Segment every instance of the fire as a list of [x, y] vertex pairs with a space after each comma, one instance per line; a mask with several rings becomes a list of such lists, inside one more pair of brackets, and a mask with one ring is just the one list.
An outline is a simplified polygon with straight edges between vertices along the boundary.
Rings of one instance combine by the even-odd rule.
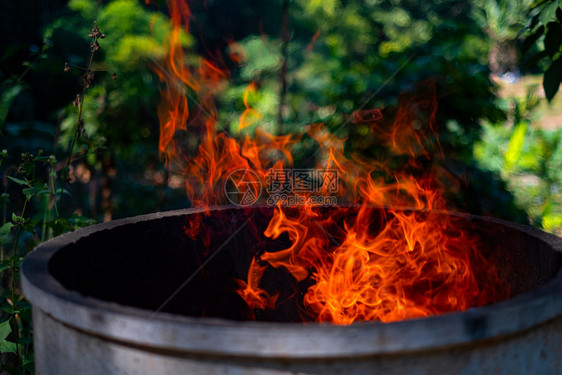
[[[477, 241], [458, 231], [445, 215], [390, 210], [384, 218], [374, 216], [372, 210], [363, 205], [352, 222], [339, 225], [331, 220], [330, 216], [318, 214], [312, 216], [300, 214], [297, 218], [290, 219], [279, 209], [266, 234], [278, 236], [286, 230], [293, 241], [293, 247], [286, 250], [262, 255], [261, 259], [276, 267], [285, 267], [298, 281], [310, 277], [315, 281], [304, 297], [304, 307], [317, 321], [349, 324], [358, 321], [378, 320], [386, 322], [464, 309], [485, 303], [498, 297], [494, 291], [483, 288], [475, 277], [474, 267], [490, 266], [479, 255]], [[374, 221], [383, 219], [384, 227], [380, 232], [370, 230]]]
[[249, 106], [248, 101], [248, 97], [250, 93], [256, 93], [256, 86], [253, 81], [250, 85], [248, 85], [244, 93], [243, 100], [245, 108], [246, 108], [240, 117], [238, 130], [245, 128], [250, 125], [258, 119], [261, 119], [261, 115], [254, 109]]
[[265, 291], [259, 287], [264, 272], [267, 267], [258, 265], [256, 259], [253, 259], [250, 266], [247, 278], [247, 282], [240, 280], [236, 280], [240, 288], [237, 292], [247, 303], [255, 308], [258, 308], [263, 310], [275, 308], [275, 304], [278, 298], [278, 294], [271, 296]]
[[[347, 156], [344, 150], [345, 140], [332, 134], [321, 124], [308, 125], [306, 132], [318, 145], [316, 168], [325, 178], [330, 170], [337, 172], [337, 181], [322, 181], [322, 188], [314, 194], [329, 196], [337, 192], [337, 197], [354, 205], [326, 208], [311, 204], [288, 206], [278, 201], [264, 235], [274, 240], [286, 236], [291, 245], [276, 252], [265, 249], [250, 262], [246, 280], [236, 280], [238, 293], [251, 309], [276, 309], [280, 291], [262, 289], [261, 284], [269, 267], [289, 273], [298, 282], [308, 282], [308, 287], [300, 303], [303, 318], [338, 324], [350, 324], [357, 321], [378, 321], [387, 322], [461, 310], [506, 298], [509, 290], [499, 278], [497, 268], [482, 255], [483, 245], [476, 236], [462, 229], [453, 215], [448, 215], [436, 171], [439, 163], [431, 163], [432, 159], [442, 157], [436, 129], [437, 100], [430, 83], [425, 83], [430, 89], [430, 95], [403, 95], [397, 111], [387, 114], [378, 109], [361, 110], [351, 114], [352, 125], [368, 125], [374, 140], [392, 151], [395, 156], [405, 157], [410, 161], [394, 171], [382, 160], [368, 160], [358, 155]], [[187, 194], [193, 205], [203, 207], [225, 203], [223, 188], [226, 180], [238, 170], [250, 170], [265, 184], [275, 171], [293, 166], [292, 149], [302, 135], [271, 135], [259, 129], [260, 114], [249, 105], [248, 97], [257, 91], [255, 83], [248, 84], [243, 97], [245, 111], [240, 115], [239, 130], [258, 122], [254, 135], [235, 138], [219, 130], [219, 121], [213, 99], [228, 78], [227, 71], [211, 60], [200, 59], [199, 68], [186, 66], [186, 55], [181, 44], [182, 34], [187, 33], [190, 14], [185, 0], [168, 0], [172, 23], [166, 62], [155, 69], [163, 85], [159, 117], [161, 125], [159, 149], [171, 169], [184, 177]], [[206, 232], [200, 215], [185, 227], [186, 234], [193, 239]], [[238, 44], [230, 42], [233, 60], [238, 63], [245, 54]], [[199, 142], [194, 145], [182, 143], [177, 135], [186, 132]], [[312, 192], [294, 193], [309, 199]]]

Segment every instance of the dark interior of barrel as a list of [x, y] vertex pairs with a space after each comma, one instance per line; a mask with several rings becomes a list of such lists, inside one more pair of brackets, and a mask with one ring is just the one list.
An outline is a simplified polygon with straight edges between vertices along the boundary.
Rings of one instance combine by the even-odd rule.
[[[185, 226], [193, 214], [155, 218], [96, 232], [62, 248], [53, 256], [49, 264], [49, 271], [65, 288], [91, 297], [124, 305], [195, 317], [215, 317], [236, 320], [254, 319], [264, 321], [303, 322], [302, 297], [313, 281], [307, 279], [298, 283], [285, 269], [266, 268], [262, 284], [264, 290], [276, 290], [281, 292], [274, 310], [252, 311], [236, 292], [236, 279], [245, 279], [251, 260], [265, 249], [270, 252], [286, 248], [289, 243], [288, 236], [282, 236], [275, 240], [265, 237], [263, 233], [272, 215], [272, 208], [253, 207], [214, 210], [208, 215], [201, 214], [205, 237], [193, 239], [186, 235]], [[500, 277], [507, 281], [512, 296], [528, 292], [548, 282], [561, 268], [562, 256], [541, 239], [516, 228], [484, 219], [459, 217], [458, 222], [467, 230], [480, 237], [486, 245], [484, 256], [498, 266]], [[349, 208], [348, 215], [356, 214], [356, 209]], [[382, 209], [373, 207], [373, 215]], [[318, 209], [331, 210], [327, 207]]]

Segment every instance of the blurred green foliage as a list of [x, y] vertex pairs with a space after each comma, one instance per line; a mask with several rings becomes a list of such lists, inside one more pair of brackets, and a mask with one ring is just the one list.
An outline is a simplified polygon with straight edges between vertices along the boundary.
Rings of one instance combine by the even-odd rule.
[[[252, 133], [258, 127], [272, 133], [303, 133], [307, 124], [322, 122], [339, 137], [346, 138], [345, 152], [400, 165], [403, 155], [393, 155], [367, 124], [353, 121], [355, 111], [379, 108], [390, 122], [408, 91], [420, 123], [428, 122], [427, 103], [436, 102], [435, 125], [445, 157], [417, 161], [428, 168], [438, 167], [452, 209], [533, 223], [558, 234], [562, 227], [562, 165], [562, 130], [542, 130], [535, 125], [540, 98], [531, 90], [525, 98], [506, 99], [498, 97], [498, 87], [490, 77], [527, 71], [544, 73], [543, 85], [546, 99], [552, 102], [562, 80], [562, 11], [559, 0], [522, 1], [510, 0], [435, 0], [422, 2], [411, 0], [193, 0], [191, 34], [181, 36], [188, 63], [195, 67], [199, 56], [210, 57], [229, 69], [230, 80], [222, 85], [216, 99], [220, 127], [235, 137]], [[0, 2], [0, 143], [3, 179], [0, 268], [3, 289], [0, 301], [10, 323], [0, 322], [0, 352], [19, 353], [21, 368], [2, 366], [13, 373], [32, 372], [33, 356], [20, 348], [30, 348], [30, 308], [16, 291], [19, 260], [36, 242], [92, 222], [188, 206], [180, 180], [169, 174], [158, 154], [159, 125], [157, 115], [160, 83], [152, 68], [161, 64], [170, 27], [165, 0], [56, 0], [47, 2]], [[95, 84], [85, 97], [83, 116], [87, 138], [81, 138], [68, 169], [64, 164], [76, 127], [77, 110], [71, 103], [82, 90], [84, 68], [88, 66], [90, 29], [95, 21], [107, 36], [94, 62]], [[294, 156], [297, 166], [314, 165], [314, 141], [305, 135]], [[246, 129], [239, 130], [240, 115], [245, 111], [243, 96], [251, 82], [257, 90], [248, 92], [247, 104], [257, 112]], [[57, 206], [57, 182], [68, 178], [72, 181], [66, 186], [64, 212], [52, 213]], [[191, 136], [188, 145], [196, 145], [201, 139]], [[288, 42], [279, 36], [288, 29]], [[21, 340], [15, 348], [13, 339], [19, 335]], [[69, 62], [70, 72], [64, 73], [65, 62]], [[289, 15], [287, 24], [282, 19], [285, 12]]]
[[[84, 157], [73, 165], [83, 172], [75, 178], [84, 183], [92, 182], [87, 189], [79, 185], [71, 187], [73, 207], [81, 212], [98, 220], [111, 217], [121, 217], [175, 207], [178, 203], [167, 206], [162, 197], [167, 194], [173, 199], [174, 195], [165, 183], [167, 176], [157, 154], [158, 123], [155, 111], [159, 100], [158, 80], [149, 65], [159, 63], [164, 53], [165, 37], [170, 28], [168, 17], [163, 12], [151, 11], [135, 0], [116, 0], [102, 5], [96, 0], [71, 0], [56, 18], [45, 26], [42, 37], [48, 47], [45, 52], [45, 63], [34, 67], [34, 76], [49, 77], [59, 83], [51, 89], [59, 93], [59, 100], [51, 106], [50, 113], [46, 116], [49, 142], [38, 144], [23, 144], [21, 150], [40, 147], [48, 151], [64, 152], [74, 128], [76, 109], [71, 104], [73, 98], [80, 91], [81, 69], [88, 65], [87, 56], [88, 34], [93, 22], [97, 23], [107, 36], [99, 60], [94, 64], [95, 84], [84, 101], [84, 116], [88, 141], [80, 145]], [[5, 147], [13, 145], [14, 139], [21, 139], [21, 127], [13, 127], [15, 131], [8, 125], [1, 143]], [[35, 139], [41, 123], [33, 119], [31, 134], [24, 142]], [[67, 61], [72, 65], [72, 73], [65, 74], [62, 68]], [[128, 192], [129, 187], [145, 198], [140, 201]], [[178, 192], [176, 201], [185, 201]], [[188, 36], [184, 36], [185, 45], [190, 44]], [[112, 80], [112, 73], [117, 73], [117, 80]], [[18, 117], [12, 107], [12, 118]], [[41, 91], [41, 87], [32, 89]]]
[[543, 83], [544, 92], [549, 102], [554, 98], [562, 82], [562, 3], [558, 0], [535, 0], [532, 5], [531, 12], [532, 17], [528, 23], [527, 28], [526, 38], [522, 46], [522, 51], [526, 57], [523, 65], [525, 69], [530, 70], [538, 66], [544, 72]]
[[531, 86], [526, 97], [518, 99], [514, 98], [505, 103], [511, 106], [510, 122], [506, 124], [485, 124], [482, 140], [476, 144], [474, 150], [476, 158], [481, 165], [500, 176], [507, 181], [509, 188], [514, 192], [516, 203], [526, 211], [530, 217], [533, 224], [560, 235], [562, 231], [562, 173], [562, 129], [544, 130], [533, 125], [533, 116], [539, 101], [535, 94], [536, 88]]
[[[495, 88], [489, 77], [488, 55], [496, 40], [492, 39], [473, 16], [477, 12], [478, 4], [451, 0], [426, 2], [400, 1], [294, 1], [290, 2], [291, 35], [287, 58], [288, 72], [285, 77], [288, 83], [287, 96], [284, 107], [279, 106], [280, 79], [279, 73], [283, 58], [279, 51], [280, 39], [273, 33], [262, 34], [260, 30], [255, 30], [226, 51], [240, 48], [246, 53], [239, 66], [234, 67], [230, 85], [219, 98], [219, 118], [232, 134], [238, 134], [238, 119], [243, 110], [242, 93], [250, 82], [256, 83], [258, 90], [250, 102], [262, 117], [241, 133], [252, 133], [257, 126], [276, 133], [280, 129], [277, 120], [281, 111], [284, 132], [302, 133], [306, 124], [323, 122], [338, 136], [347, 138], [345, 151], [380, 160], [387, 160], [389, 150], [381, 147], [376, 134], [370, 133], [366, 124], [356, 124], [352, 122], [353, 111], [380, 108], [391, 118], [397, 109], [399, 96], [405, 91], [424, 92], [426, 98], [435, 95], [437, 100], [436, 126], [446, 155], [441, 167], [458, 176], [465, 175], [470, 184], [462, 183], [450, 189], [448, 198], [453, 209], [506, 217], [516, 221], [527, 222], [526, 214], [513, 205], [513, 197], [493, 174], [476, 166], [472, 151], [473, 143], [479, 139], [482, 119], [495, 123], [506, 121], [506, 113], [497, 103]], [[295, 149], [296, 163], [314, 164], [305, 146], [311, 141], [305, 137], [302, 147]], [[252, 17], [259, 18], [260, 14], [250, 14], [248, 24], [253, 25]], [[273, 8], [280, 7], [280, 2], [274, 2]], [[208, 44], [221, 44], [212, 40]], [[435, 90], [427, 89], [434, 84]]]
[[528, 11], [532, 4], [532, 0], [474, 0], [473, 17], [480, 28], [486, 32], [492, 42], [488, 55], [488, 62], [491, 69], [495, 74], [500, 75], [510, 74], [517, 76], [519, 73], [519, 61], [520, 59], [517, 46], [518, 41], [518, 37], [528, 22]]
[[[481, 137], [481, 122], [500, 124], [507, 120], [507, 111], [498, 104], [495, 85], [490, 81], [490, 54], [498, 43], [512, 42], [528, 19], [527, 4], [505, 0], [492, 2], [447, 0], [420, 2], [408, 0], [292, 1], [288, 3], [290, 37], [286, 56], [282, 53], [280, 36], [283, 2], [279, 0], [264, 1], [193, 2], [192, 36], [183, 36], [188, 57], [194, 64], [198, 55], [217, 57], [230, 68], [230, 79], [217, 98], [220, 126], [234, 135], [250, 133], [259, 127], [273, 133], [280, 131], [302, 133], [305, 125], [322, 121], [339, 136], [347, 138], [346, 151], [380, 159], [384, 151], [365, 125], [352, 123], [353, 111], [380, 108], [391, 117], [396, 110], [400, 93], [420, 91], [420, 82], [436, 86], [426, 94], [435, 95], [438, 103], [436, 125], [447, 157], [443, 167], [456, 174], [467, 174], [469, 183], [450, 190], [455, 209], [507, 217], [524, 223], [527, 217], [512, 204], [513, 199], [491, 172], [476, 167], [472, 147]], [[73, 207], [98, 220], [189, 205], [179, 189], [170, 188], [170, 177], [157, 154], [159, 83], [152, 69], [163, 58], [166, 33], [170, 29], [165, 1], [153, 1], [149, 6], [138, 0], [71, 0], [42, 28], [42, 61], [32, 70], [27, 89], [16, 86], [2, 92], [2, 101], [12, 105], [0, 115], [7, 119], [1, 146], [22, 150], [42, 148], [48, 152], [63, 152], [72, 132], [75, 110], [69, 103], [79, 89], [77, 75], [64, 74], [61, 68], [66, 60], [74, 67], [86, 65], [85, 41], [92, 22], [96, 21], [108, 36], [96, 68], [96, 82], [86, 99], [84, 117], [89, 140], [80, 146], [83, 156], [74, 166], [79, 173], [74, 179], [83, 183], [70, 185]], [[248, 96], [249, 104], [261, 115], [247, 128], [239, 132], [239, 118], [245, 107], [242, 99], [245, 89], [253, 81], [258, 89]], [[287, 90], [284, 105], [280, 105], [280, 69], [285, 59], [287, 63]], [[302, 147], [296, 149], [296, 163], [312, 163], [307, 148], [311, 141], [305, 137]], [[48, 109], [35, 113], [24, 108], [42, 101], [49, 96]], [[238, 64], [227, 57], [233, 53], [240, 55]], [[48, 95], [49, 90], [56, 90], [60, 95]], [[111, 79], [112, 71], [117, 73], [117, 81]]]

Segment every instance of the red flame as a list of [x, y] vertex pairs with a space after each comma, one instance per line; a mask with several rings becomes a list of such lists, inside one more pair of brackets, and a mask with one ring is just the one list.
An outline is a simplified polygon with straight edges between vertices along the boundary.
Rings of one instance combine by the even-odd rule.
[[[266, 291], [260, 287], [265, 270], [269, 267], [285, 270], [297, 281], [313, 280], [303, 299], [303, 312], [317, 321], [348, 325], [356, 321], [377, 320], [384, 322], [420, 317], [478, 306], [507, 297], [507, 288], [499, 279], [496, 267], [481, 255], [482, 245], [476, 237], [460, 229], [455, 217], [447, 214], [437, 179], [427, 171], [419, 174], [419, 159], [431, 160], [434, 149], [441, 156], [435, 123], [437, 100], [434, 94], [423, 96], [402, 96], [397, 112], [386, 116], [378, 109], [356, 111], [351, 116], [352, 124], [368, 126], [373, 137], [396, 155], [408, 155], [411, 161], [403, 168], [393, 172], [381, 161], [366, 160], [357, 155], [347, 157], [344, 152], [344, 140], [332, 134], [321, 124], [310, 124], [305, 132], [318, 143], [317, 168], [325, 178], [331, 170], [336, 172], [337, 180], [325, 181], [315, 195], [330, 196], [337, 192], [337, 196], [355, 204], [359, 210], [337, 206], [326, 212], [312, 203], [288, 207], [278, 203], [264, 235], [274, 240], [286, 234], [291, 245], [278, 251], [265, 251], [250, 263], [246, 281], [238, 280], [238, 293], [251, 308], [275, 309], [279, 293]], [[237, 139], [217, 130], [217, 113], [212, 99], [229, 75], [210, 60], [200, 59], [198, 70], [185, 64], [187, 59], [181, 44], [182, 34], [188, 32], [190, 12], [185, 0], [169, 0], [172, 28], [166, 62], [155, 70], [164, 85], [159, 113], [161, 126], [159, 149], [171, 169], [185, 177], [186, 191], [193, 205], [206, 207], [225, 203], [223, 189], [226, 179], [238, 170], [251, 170], [264, 184], [273, 171], [293, 166], [292, 148], [300, 137], [270, 135], [257, 128], [254, 135]], [[245, 110], [240, 116], [239, 130], [262, 118], [248, 103], [248, 95], [257, 89], [251, 82], [246, 88], [243, 99]], [[199, 141], [197, 146], [187, 146], [176, 140], [177, 133], [189, 131]], [[203, 230], [199, 218], [185, 228], [187, 235], [195, 239]], [[245, 55], [240, 45], [230, 42], [234, 61]], [[299, 196], [310, 198], [313, 193], [300, 191]], [[388, 209], [374, 211], [374, 206]]]

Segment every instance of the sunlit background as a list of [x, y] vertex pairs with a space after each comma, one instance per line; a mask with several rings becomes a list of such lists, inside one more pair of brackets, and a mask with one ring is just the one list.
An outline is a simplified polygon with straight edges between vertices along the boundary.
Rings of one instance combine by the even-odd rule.
[[[400, 117], [400, 105], [408, 104], [408, 133], [417, 137], [431, 116], [428, 144], [437, 145], [444, 158], [417, 157], [417, 167], [432, 169], [432, 161], [449, 210], [503, 218], [562, 235], [562, 94], [558, 93], [562, 77], [562, 11], [557, 0], [432, 0], [191, 0], [189, 28], [178, 36], [187, 65], [196, 71], [202, 57], [216, 65], [203, 74], [221, 74], [213, 90], [213, 114], [197, 103], [211, 100], [185, 82], [175, 79], [188, 104], [191, 118], [214, 117], [219, 131], [239, 140], [260, 130], [276, 135], [294, 134], [303, 137], [292, 151], [296, 167], [316, 166], [315, 140], [305, 133], [306, 125], [323, 124], [336, 138], [345, 139], [344, 156], [384, 163], [390, 170], [405, 165], [404, 152], [392, 154], [369, 117], [383, 115], [385, 122]], [[165, 62], [172, 26], [167, 0], [22, 0], [0, 2], [0, 171], [2, 179], [0, 202], [0, 339], [1, 373], [33, 373], [31, 309], [18, 286], [20, 259], [39, 243], [60, 234], [98, 222], [194, 205], [186, 194], [185, 176], [175, 173], [173, 163], [166, 165], [164, 152], [159, 153], [159, 117], [167, 117], [160, 95], [177, 76]], [[170, 135], [185, 157], [195, 153], [203, 137], [196, 132], [179, 129]]]
[[[245, 111], [244, 92], [252, 81], [257, 89], [247, 92], [246, 99], [259, 115], [247, 115], [244, 132], [253, 132], [257, 126], [273, 133], [299, 132], [305, 124], [323, 122], [341, 137], [347, 137], [346, 151], [373, 154], [366, 125], [345, 124], [354, 110], [366, 108], [388, 108], [396, 105], [399, 95], [430, 79], [436, 86], [441, 137], [451, 152], [449, 169], [468, 180], [451, 200], [454, 209], [526, 222], [559, 233], [562, 226], [561, 174], [562, 164], [561, 138], [562, 102], [560, 95], [547, 102], [542, 84], [543, 73], [557, 56], [540, 60], [534, 56], [544, 49], [544, 36], [527, 43], [533, 14], [531, 1], [435, 1], [431, 2], [358, 0], [350, 1], [205, 1], [192, 2], [191, 34], [182, 40], [195, 67], [199, 55], [213, 58], [229, 71], [230, 79], [218, 93], [219, 126], [237, 136], [241, 114]], [[157, 152], [159, 83], [153, 69], [161, 62], [170, 25], [165, 1], [117, 0], [113, 1], [73, 0], [48, 2], [5, 2], [0, 7], [2, 35], [0, 70], [2, 107], [0, 113], [1, 147], [7, 150], [7, 158], [2, 165], [4, 176], [14, 176], [22, 153], [64, 156], [73, 135], [77, 110], [71, 103], [81, 90], [81, 67], [88, 66], [90, 30], [95, 20], [106, 37], [100, 41], [102, 49], [94, 59], [95, 85], [87, 91], [83, 110], [87, 140], [80, 143], [70, 169], [66, 211], [99, 221], [191, 205], [182, 192], [183, 182], [167, 172]], [[12, 181], [4, 178], [3, 190], [12, 196], [3, 202], [5, 222], [23, 198]], [[540, 14], [543, 24], [556, 20], [556, 11], [549, 17]], [[186, 140], [186, 147], [194, 147], [198, 140]], [[72, 66], [69, 73], [62, 72], [66, 61]], [[306, 159], [306, 151], [296, 152], [297, 158]], [[41, 211], [40, 202], [32, 202], [37, 213]]]

